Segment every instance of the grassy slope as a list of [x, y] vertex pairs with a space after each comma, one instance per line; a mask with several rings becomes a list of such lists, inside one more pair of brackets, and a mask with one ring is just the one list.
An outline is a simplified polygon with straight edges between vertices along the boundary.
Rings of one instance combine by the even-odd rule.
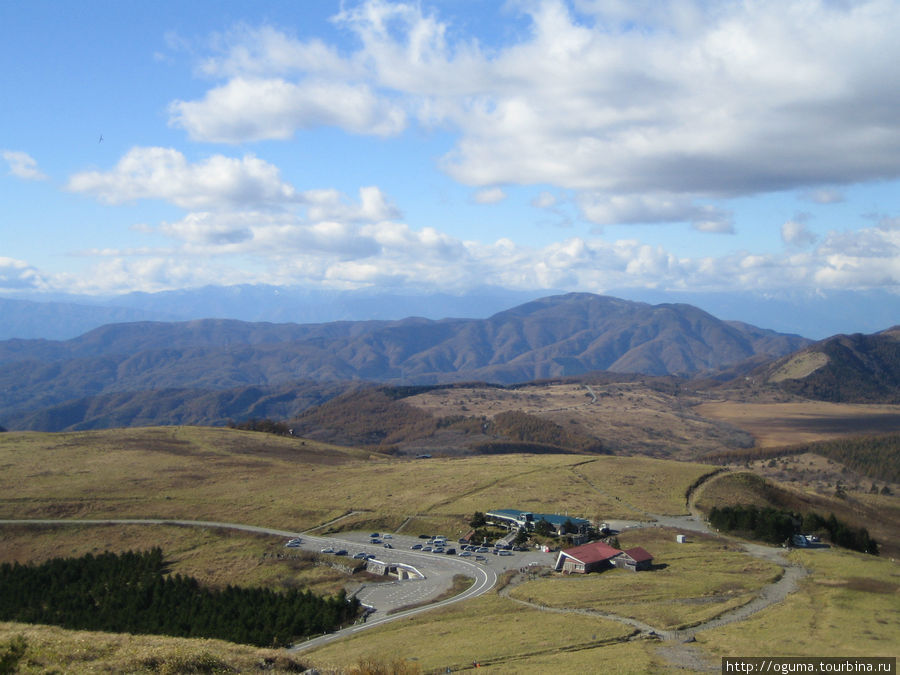
[[554, 510], [602, 518], [635, 517], [637, 513], [625, 504], [644, 504], [646, 509], [667, 513], [684, 513], [683, 493], [687, 485], [710, 468], [704, 465], [664, 463], [642, 458], [588, 457], [572, 455], [471, 457], [466, 459], [392, 460], [358, 451], [236, 430], [175, 427], [66, 434], [2, 434], [0, 443], [0, 517], [160, 517], [226, 521], [297, 530], [315, 527], [354, 510], [362, 513], [339, 524], [342, 529], [379, 525], [380, 529], [396, 528], [413, 515], [404, 531], [414, 533], [441, 527], [461, 529], [474, 511], [511, 506], [540, 511]]
[[771, 655], [791, 656], [896, 656], [900, 629], [900, 568], [889, 560], [841, 550], [794, 551], [790, 558], [812, 570], [811, 576], [801, 582], [800, 591], [790, 596], [781, 604], [741, 622], [698, 634], [697, 641], [716, 654], [724, 656]]
[[544, 578], [521, 585], [511, 592], [513, 597], [552, 607], [589, 609], [633, 618], [663, 629], [679, 629], [695, 625], [750, 601], [761, 587], [781, 577], [781, 567], [749, 557], [736, 546], [718, 538], [692, 534], [688, 544], [675, 544], [675, 531], [663, 527], [625, 533], [618, 538], [623, 548], [642, 545], [665, 567], [646, 574], [636, 574], [623, 570], [610, 570], [599, 574]]
[[[557, 456], [513, 456], [417, 461], [390, 460], [361, 452], [224, 429], [173, 428], [65, 434], [2, 434], [0, 440], [0, 517], [63, 515], [95, 517], [152, 515], [225, 520], [300, 529], [359, 506], [368, 509], [343, 527], [371, 523], [387, 530], [420, 513], [403, 528], [410, 532], [454, 525], [477, 509], [508, 506], [608, 517], [635, 517], [634, 504], [647, 511], [684, 512], [684, 489], [710, 467], [636, 458]], [[492, 595], [387, 626], [303, 656], [303, 662], [347, 666], [371, 655], [382, 661], [405, 657], [427, 669], [482, 661], [494, 672], [531, 672], [549, 667], [586, 673], [600, 661], [620, 672], [657, 672], [665, 666], [654, 642], [603, 643], [629, 633], [628, 627], [591, 617], [543, 612]], [[897, 641], [896, 566], [882, 559], [820, 550], [807, 591], [746, 621], [755, 639], [740, 649], [743, 623], [703, 634], [702, 646], [716, 654], [798, 653], [781, 644], [784, 621], [797, 619], [842, 654], [851, 653], [846, 641], [860, 633], [869, 654], [878, 640]], [[251, 578], [270, 584], [321, 583], [300, 570], [268, 569], [259, 556], [272, 546], [262, 538], [171, 528], [139, 528], [97, 527], [73, 534], [51, 529], [32, 535], [4, 527], [26, 557], [49, 555], [56, 544], [73, 553], [105, 547], [100, 533], [121, 545], [167, 543], [183, 573], [195, 570], [214, 584]], [[218, 658], [241, 670], [250, 671], [259, 650], [162, 638], [125, 638], [0, 623], [0, 642], [29, 631], [31, 673], [56, 668], [69, 672], [105, 669], [147, 669], [147, 652], [172, 660]], [[581, 583], [610, 584], [617, 593], [619, 610], [630, 604], [635, 616], [666, 620], [665, 611], [676, 601], [733, 593], [737, 603], [770, 571], [754, 567], [746, 579], [728, 580], [723, 569], [705, 579], [691, 568], [687, 549], [642, 539], [653, 532], [622, 534], [621, 544], [650, 546], [657, 562], [685, 572], [659, 583], [653, 575], [604, 574]], [[875, 612], [861, 619], [863, 600], [874, 602]], [[860, 629], [844, 634], [840, 625], [860, 620]], [[828, 609], [826, 622], [815, 611], [817, 601]], [[813, 640], [801, 647], [812, 652]]]
[[900, 513], [897, 496], [868, 495], [857, 493], [850, 494], [842, 498], [824, 496], [816, 493], [794, 489], [783, 484], [777, 485], [754, 473], [741, 472], [720, 474], [702, 486], [695, 502], [696, 507], [706, 514], [713, 506], [748, 504], [764, 507], [769, 506], [801, 513], [814, 512], [826, 517], [833, 512], [838, 519], [854, 527], [865, 528], [879, 543], [882, 556], [893, 557], [900, 554]]

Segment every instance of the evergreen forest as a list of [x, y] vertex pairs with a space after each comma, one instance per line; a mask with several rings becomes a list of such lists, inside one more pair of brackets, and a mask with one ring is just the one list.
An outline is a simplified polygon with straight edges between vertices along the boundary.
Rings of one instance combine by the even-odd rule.
[[57, 625], [68, 629], [224, 639], [228, 641], [266, 647], [286, 646], [303, 637], [335, 630], [355, 619], [359, 612], [358, 599], [348, 600], [343, 592], [325, 599], [302, 589], [281, 593], [261, 588], [242, 588], [230, 586], [220, 590], [201, 587], [194, 578], [168, 574], [161, 548], [143, 552], [89, 554], [79, 558], [56, 558], [37, 565], [3, 563], [0, 567], [0, 620]]
[[865, 528], [854, 528], [839, 520], [832, 514], [826, 518], [812, 512], [800, 515], [787, 511], [770, 507], [761, 508], [753, 505], [738, 505], [734, 506], [713, 507], [709, 514], [709, 521], [712, 526], [721, 530], [745, 534], [755, 539], [775, 544], [783, 543], [799, 532], [823, 534], [835, 545], [861, 552], [878, 555], [878, 545]]

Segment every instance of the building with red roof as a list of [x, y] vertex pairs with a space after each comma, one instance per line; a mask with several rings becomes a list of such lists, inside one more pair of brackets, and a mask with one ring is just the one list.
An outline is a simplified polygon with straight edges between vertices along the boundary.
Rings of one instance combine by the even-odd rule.
[[597, 541], [560, 551], [554, 569], [566, 573], [588, 573], [616, 567], [633, 571], [650, 569], [653, 558], [651, 554], [641, 547], [636, 547], [623, 551], [615, 548], [603, 542]]

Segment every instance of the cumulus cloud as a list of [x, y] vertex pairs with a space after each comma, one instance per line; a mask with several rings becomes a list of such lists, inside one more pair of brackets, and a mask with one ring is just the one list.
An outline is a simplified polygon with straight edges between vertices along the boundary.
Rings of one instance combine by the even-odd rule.
[[321, 126], [337, 126], [355, 133], [387, 136], [399, 133], [405, 127], [405, 113], [401, 108], [377, 97], [367, 85], [334, 82], [319, 80], [294, 83], [279, 79], [256, 79], [234, 78], [223, 86], [210, 90], [201, 101], [174, 101], [169, 108], [171, 124], [184, 128], [194, 140], [235, 143], [268, 139], [289, 139], [296, 130]]
[[716, 207], [697, 203], [688, 196], [675, 194], [607, 195], [603, 193], [582, 193], [580, 202], [583, 215], [589, 220], [598, 224], [617, 224], [658, 223], [686, 221], [691, 223], [696, 230], [707, 232], [732, 233], [733, 227], [730, 214]]
[[336, 220], [356, 222], [367, 221], [377, 221], [395, 219], [401, 216], [400, 211], [393, 205], [379, 188], [375, 186], [368, 186], [359, 189], [359, 203], [353, 203], [349, 200], [340, 191], [332, 189], [304, 191], [301, 195], [301, 201], [308, 206], [308, 219], [313, 220]]
[[45, 285], [45, 281], [37, 269], [25, 262], [20, 260], [0, 256], [0, 289], [5, 290], [19, 290], [43, 288]]
[[879, 225], [860, 231], [834, 231], [813, 241], [799, 220], [785, 229], [785, 241], [803, 242], [804, 248], [790, 244], [784, 252], [762, 254], [743, 250], [720, 256], [679, 256], [661, 246], [634, 239], [607, 240], [601, 237], [571, 237], [539, 247], [526, 246], [505, 238], [492, 241], [464, 241], [430, 227], [415, 229], [402, 222], [308, 221], [302, 214], [267, 211], [225, 212], [192, 212], [179, 221], [159, 225], [153, 233], [171, 238], [172, 245], [167, 248], [93, 251], [83, 253], [99, 260], [90, 273], [77, 278], [42, 279], [36, 270], [18, 260], [0, 259], [0, 288], [52, 287], [85, 292], [113, 292], [139, 289], [148, 291], [222, 283], [304, 284], [340, 288], [356, 288], [369, 286], [461, 291], [480, 285], [525, 289], [564, 287], [599, 292], [617, 288], [644, 288], [707, 290], [866, 288], [900, 286], [900, 229]]
[[8, 163], [9, 169], [9, 174], [27, 180], [43, 180], [47, 178], [45, 174], [39, 170], [36, 160], [26, 153], [21, 151], [3, 150], [2, 155], [3, 159]]
[[370, 0], [342, 10], [334, 21], [357, 37], [360, 48], [343, 52], [318, 40], [301, 40], [271, 28], [243, 29], [222, 37], [215, 54], [202, 63], [204, 72], [227, 80], [197, 101], [176, 101], [169, 110], [173, 121], [198, 139], [234, 141], [288, 137], [298, 129], [331, 124], [355, 133], [398, 134], [413, 116], [421, 125], [442, 125], [458, 134], [453, 148], [440, 164], [456, 181], [483, 188], [501, 184], [548, 184], [593, 195], [590, 201], [639, 200], [648, 193], [683, 202], [666, 217], [657, 209], [592, 206], [583, 216], [602, 224], [620, 212], [624, 222], [662, 222], [661, 218], [682, 217], [704, 232], [731, 232], [727, 218], [694, 214], [686, 203], [787, 189], [804, 189], [817, 200], [834, 200], [839, 193], [815, 191], [814, 185], [835, 185], [900, 176], [900, 72], [892, 65], [900, 60], [900, 15], [893, 0], [869, 0], [852, 3], [799, 0], [721, 3], [669, 3], [590, 0], [517, 3], [511, 7], [526, 12], [530, 29], [508, 42], [489, 49], [453, 30], [453, 25], [419, 3]]
[[817, 238], [815, 234], [809, 231], [805, 223], [798, 219], [795, 219], [784, 223], [781, 227], [781, 233], [782, 239], [787, 245], [798, 247], [803, 247], [813, 244]]
[[118, 204], [140, 199], [161, 199], [187, 209], [218, 208], [232, 208], [237, 205], [263, 205], [274, 206], [295, 201], [298, 197], [293, 187], [281, 180], [278, 168], [249, 154], [240, 159], [214, 155], [200, 162], [192, 163], [180, 152], [171, 148], [153, 147], [137, 147], [129, 151], [111, 171], [87, 171], [73, 175], [66, 186], [70, 191], [87, 193], [108, 204]]
[[481, 204], [494, 204], [502, 201], [506, 198], [506, 194], [500, 187], [490, 187], [478, 191], [475, 193], [474, 198], [475, 202]]

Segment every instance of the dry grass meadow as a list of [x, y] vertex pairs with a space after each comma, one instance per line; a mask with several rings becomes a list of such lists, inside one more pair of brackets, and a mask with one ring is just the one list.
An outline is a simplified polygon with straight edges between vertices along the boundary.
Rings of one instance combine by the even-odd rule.
[[[411, 534], [462, 531], [474, 511], [505, 507], [574, 514], [594, 519], [646, 519], [647, 513], [684, 514], [686, 489], [715, 466], [638, 457], [559, 455], [517, 455], [400, 459], [360, 450], [228, 429], [175, 427], [56, 434], [0, 433], [0, 518], [173, 518], [232, 522], [296, 531], [384, 530]], [[631, 639], [633, 627], [568, 609], [591, 608], [635, 617], [664, 627], [696, 623], [746, 601], [779, 570], [737, 551], [730, 543], [701, 537], [679, 546], [668, 529], [652, 528], [621, 533], [620, 546], [642, 545], [654, 554], [658, 569], [647, 573], [614, 572], [578, 578], [555, 575], [509, 589], [514, 596], [530, 597], [567, 611], [540, 611], [497, 593], [381, 626], [299, 656], [217, 642], [88, 633], [0, 622], [0, 648], [21, 635], [28, 644], [20, 672], [289, 672], [301, 663], [342, 672], [364, 672], [359, 663], [400, 664], [408, 672], [458, 670], [479, 662], [486, 672], [593, 672], [599, 662], [612, 672], [663, 672], [673, 667], [670, 645], [647, 639]], [[833, 550], [791, 555], [813, 570], [799, 593], [741, 623], [699, 633], [697, 647], [704, 655], [823, 653], [814, 649], [824, 639], [835, 654], [873, 653], [898, 641], [898, 566], [890, 561]], [[304, 561], [278, 560], [282, 539], [204, 528], [122, 525], [16, 527], [0, 525], [0, 560], [39, 561], [55, 556], [162, 546], [175, 571], [217, 586], [231, 583], [285, 588], [297, 585], [330, 594], [347, 582], [342, 573]], [[740, 496], [732, 483], [711, 481], [725, 491], [715, 499]], [[792, 636], [794, 624], [805, 633], [801, 641]]]
[[689, 394], [664, 393], [639, 382], [619, 382], [586, 386], [579, 384], [533, 384], [511, 389], [467, 388], [437, 389], [404, 400], [439, 417], [483, 415], [489, 417], [505, 411], [516, 410], [550, 419], [568, 430], [581, 432], [602, 439], [605, 448], [616, 454], [640, 454], [664, 458], [697, 459], [710, 452], [732, 447], [745, 447], [751, 440], [749, 435], [726, 423], [697, 414], [693, 406], [700, 400]]
[[173, 518], [235, 522], [295, 531], [319, 528], [319, 532], [373, 528], [417, 534], [439, 528], [450, 535], [464, 528], [473, 511], [495, 508], [520, 508], [543, 512], [551, 510], [604, 518], [630, 518], [639, 513], [629, 505], [640, 505], [643, 510], [672, 514], [685, 513], [684, 490], [711, 466], [627, 457], [556, 455], [511, 455], [421, 460], [391, 459], [366, 452], [318, 445], [311, 442], [227, 429], [176, 427], [59, 434], [7, 433], [0, 436], [0, 518]]
[[791, 553], [791, 559], [812, 571], [811, 575], [801, 581], [800, 589], [778, 605], [738, 623], [699, 633], [696, 640], [702, 647], [717, 656], [771, 655], [798, 656], [897, 656], [900, 649], [900, 568], [894, 561], [841, 550], [798, 551]]
[[653, 553], [658, 568], [647, 574], [615, 569], [598, 574], [543, 578], [520, 585], [511, 591], [512, 597], [554, 608], [584, 609], [615, 614], [642, 621], [660, 629], [675, 630], [694, 626], [750, 601], [763, 586], [781, 577], [781, 568], [777, 565], [750, 557], [734, 544], [725, 539], [697, 534], [689, 536], [689, 543], [679, 544], [675, 542], [676, 531], [665, 528], [651, 528], [626, 532], [619, 536], [620, 547], [640, 546]]
[[733, 401], [706, 402], [696, 407], [696, 412], [706, 418], [722, 421], [751, 433], [759, 447], [772, 447], [826, 440], [855, 435], [895, 432], [900, 429], [900, 405], [832, 403], [817, 401], [796, 401], [777, 403], [753, 403]]

